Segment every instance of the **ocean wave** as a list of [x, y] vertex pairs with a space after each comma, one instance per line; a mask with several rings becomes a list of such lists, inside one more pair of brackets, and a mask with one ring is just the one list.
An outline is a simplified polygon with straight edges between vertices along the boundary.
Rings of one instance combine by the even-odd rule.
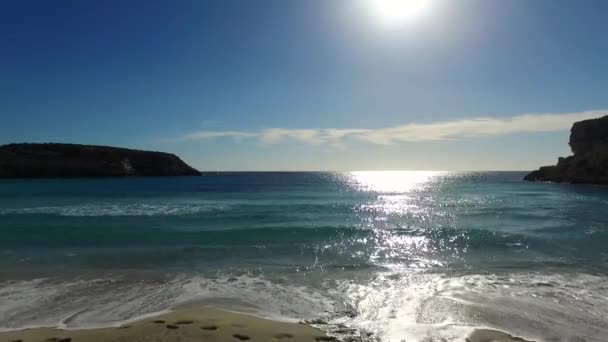
[[33, 327], [86, 328], [115, 325], [121, 322], [140, 315], [162, 311], [171, 305], [170, 298], [178, 295], [174, 291], [174, 282], [122, 282], [118, 279], [61, 280], [49, 278], [19, 281], [12, 281], [0, 283], [0, 300], [3, 304], [0, 308], [0, 330], [12, 330]]
[[333, 324], [343, 324], [373, 333], [384, 341], [448, 341], [459, 340], [477, 329], [487, 328], [501, 330], [527, 339], [541, 341], [571, 341], [575, 340], [601, 342], [608, 336], [608, 329], [605, 324], [608, 317], [608, 309], [604, 304], [608, 298], [608, 289], [605, 277], [583, 274], [573, 275], [529, 273], [502, 275], [482, 275], [452, 276], [445, 274], [429, 274], [420, 272], [394, 273], [380, 273], [368, 283], [358, 283], [351, 280], [342, 282], [333, 292], [341, 295], [357, 314], [352, 317], [337, 316], [332, 320]]
[[249, 274], [220, 274], [213, 276], [179, 274], [165, 277], [143, 279], [129, 276], [82, 280], [39, 279], [0, 282], [0, 331], [37, 326], [57, 327], [69, 329], [114, 326], [186, 305], [205, 305], [282, 321], [322, 318], [319, 327], [329, 331], [334, 327], [345, 325], [360, 332], [372, 333], [382, 341], [456, 341], [468, 336], [473, 330], [483, 328], [502, 330], [523, 338], [540, 341], [567, 341], [581, 339], [590, 342], [604, 341], [608, 331], [604, 323], [608, 320], [606, 277], [586, 274], [557, 274], [525, 273], [498, 275], [456, 275], [419, 272], [411, 270], [377, 272], [369, 278], [365, 276], [344, 279], [335, 274], [311, 283], [310, 279], [282, 277], [274, 278]]
[[[600, 268], [605, 257], [597, 249], [583, 250], [583, 246], [600, 244], [592, 239], [603, 233], [599, 231], [559, 240], [515, 232], [501, 233], [478, 229], [461, 229], [449, 227], [424, 227], [418, 226], [392, 227], [359, 225], [349, 226], [303, 226], [295, 223], [273, 226], [249, 223], [240, 220], [231, 226], [219, 224], [211, 219], [204, 222], [198, 222], [189, 226], [176, 224], [176, 219], [159, 222], [153, 226], [129, 223], [118, 226], [111, 220], [102, 220], [74, 225], [68, 224], [36, 225], [3, 229], [5, 238], [0, 240], [0, 250], [14, 251], [9, 257], [15, 261], [24, 258], [31, 258], [29, 265], [43, 264], [54, 258], [55, 262], [110, 267], [152, 267], [148, 261], [153, 260], [164, 266], [205, 263], [209, 260], [235, 260], [233, 253], [239, 253], [240, 260], [258, 259], [259, 265], [290, 263], [305, 267], [310, 266], [314, 260], [319, 267], [358, 269], [396, 265], [440, 270], [475, 267], [488, 268], [513, 268], [542, 269], [554, 263], [557, 268], [574, 266], [570, 255], [575, 248], [581, 248], [576, 261], [585, 260], [580, 269]], [[76, 260], [67, 260], [65, 256], [76, 252], [80, 257]], [[495, 258], [499, 254], [505, 258]]]
[[183, 303], [194, 302], [256, 315], [262, 317], [278, 320], [297, 322], [298, 320], [314, 318], [320, 313], [331, 309], [334, 305], [333, 300], [327, 295], [303, 285], [293, 283], [289, 284], [285, 279], [279, 279], [271, 280], [262, 276], [239, 275], [235, 276], [222, 276], [215, 278], [193, 277], [183, 284], [184, 293], [180, 296], [179, 301]]
[[203, 305], [216, 307], [283, 321], [296, 321], [302, 318], [311, 318], [331, 307], [331, 300], [326, 296], [302, 286], [281, 284], [258, 276], [239, 275], [210, 278], [199, 276], [187, 276], [183, 274], [164, 279], [131, 279], [124, 277], [82, 280], [63, 280], [47, 278], [19, 281], [10, 281], [0, 282], [0, 330], [12, 330], [35, 327], [54, 327], [68, 329], [115, 326], [157, 313], [164, 312], [182, 305]]
[[16, 215], [40, 214], [78, 217], [103, 216], [171, 216], [192, 215], [205, 212], [218, 212], [230, 210], [229, 206], [218, 204], [153, 204], [135, 203], [133, 204], [90, 204], [66, 206], [46, 206], [26, 208], [6, 208], [0, 209], [0, 215], [18, 214]]

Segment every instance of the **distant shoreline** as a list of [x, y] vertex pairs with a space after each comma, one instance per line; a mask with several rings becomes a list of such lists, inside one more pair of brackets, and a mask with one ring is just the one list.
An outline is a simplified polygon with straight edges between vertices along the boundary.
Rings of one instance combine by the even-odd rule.
[[95, 178], [146, 177], [189, 176], [200, 176], [200, 172], [188, 165], [175, 155], [169, 153], [92, 145], [65, 144], [53, 143], [37, 144], [26, 143], [22, 144], [10, 144], [0, 146], [0, 178]]

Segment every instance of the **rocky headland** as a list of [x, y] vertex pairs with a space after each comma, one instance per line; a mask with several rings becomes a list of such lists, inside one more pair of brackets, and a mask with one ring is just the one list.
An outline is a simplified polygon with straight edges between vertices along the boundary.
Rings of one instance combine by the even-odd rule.
[[571, 132], [569, 142], [573, 155], [563, 158], [559, 158], [557, 165], [551, 166], [545, 166], [526, 175], [524, 180], [531, 181], [547, 181], [563, 183], [584, 184], [608, 184], [608, 115], [601, 118], [586, 120], [574, 123]]
[[150, 176], [154, 177], [167, 176], [197, 176], [201, 173], [188, 165], [175, 155], [169, 153], [145, 151], [103, 146], [52, 143], [38, 144], [11, 144], [0, 146], [0, 178], [58, 178], [81, 177], [109, 177]]

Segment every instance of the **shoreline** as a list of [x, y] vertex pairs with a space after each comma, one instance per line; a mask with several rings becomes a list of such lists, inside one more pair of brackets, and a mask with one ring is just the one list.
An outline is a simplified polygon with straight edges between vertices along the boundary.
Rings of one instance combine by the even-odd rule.
[[199, 307], [197, 308], [185, 308], [158, 314], [152, 314], [145, 317], [140, 317], [130, 322], [125, 322], [120, 325], [95, 328], [85, 328], [67, 329], [43, 327], [6, 331], [0, 331], [0, 342], [28, 341], [66, 342], [90, 341], [94, 342], [117, 341], [179, 341], [184, 342], [205, 340], [213, 342], [227, 341], [234, 342], [254, 340], [259, 341], [307, 342], [332, 341], [323, 331], [306, 324], [276, 321], [245, 314], [241, 314], [209, 307]]
[[[80, 328], [35, 327], [0, 331], [0, 342], [86, 342], [126, 341], [191, 342], [199, 341], [222, 342], [259, 341], [292, 342], [328, 342], [345, 341], [349, 342], [380, 341], [377, 337], [370, 335], [361, 336], [352, 329], [345, 328], [351, 333], [337, 337], [310, 324], [281, 321], [205, 306], [183, 308], [159, 313], [152, 313], [113, 325], [102, 327]], [[531, 342], [501, 331], [490, 329], [476, 329], [463, 341], [472, 342]]]

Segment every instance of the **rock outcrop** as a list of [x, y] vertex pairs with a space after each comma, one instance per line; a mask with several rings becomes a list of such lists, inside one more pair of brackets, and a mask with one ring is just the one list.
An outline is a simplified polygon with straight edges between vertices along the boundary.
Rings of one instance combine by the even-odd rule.
[[0, 146], [0, 177], [7, 178], [41, 178], [96, 177], [154, 176], [191, 176], [200, 175], [200, 172], [183, 162], [179, 157], [168, 153], [144, 151], [102, 146], [48, 143], [46, 144], [12, 144]]
[[569, 144], [574, 155], [564, 158], [559, 158], [557, 165], [553, 166], [545, 166], [525, 176], [524, 180], [533, 181], [547, 181], [568, 183], [608, 184], [608, 115], [601, 118], [582, 121], [574, 124], [571, 131]]

